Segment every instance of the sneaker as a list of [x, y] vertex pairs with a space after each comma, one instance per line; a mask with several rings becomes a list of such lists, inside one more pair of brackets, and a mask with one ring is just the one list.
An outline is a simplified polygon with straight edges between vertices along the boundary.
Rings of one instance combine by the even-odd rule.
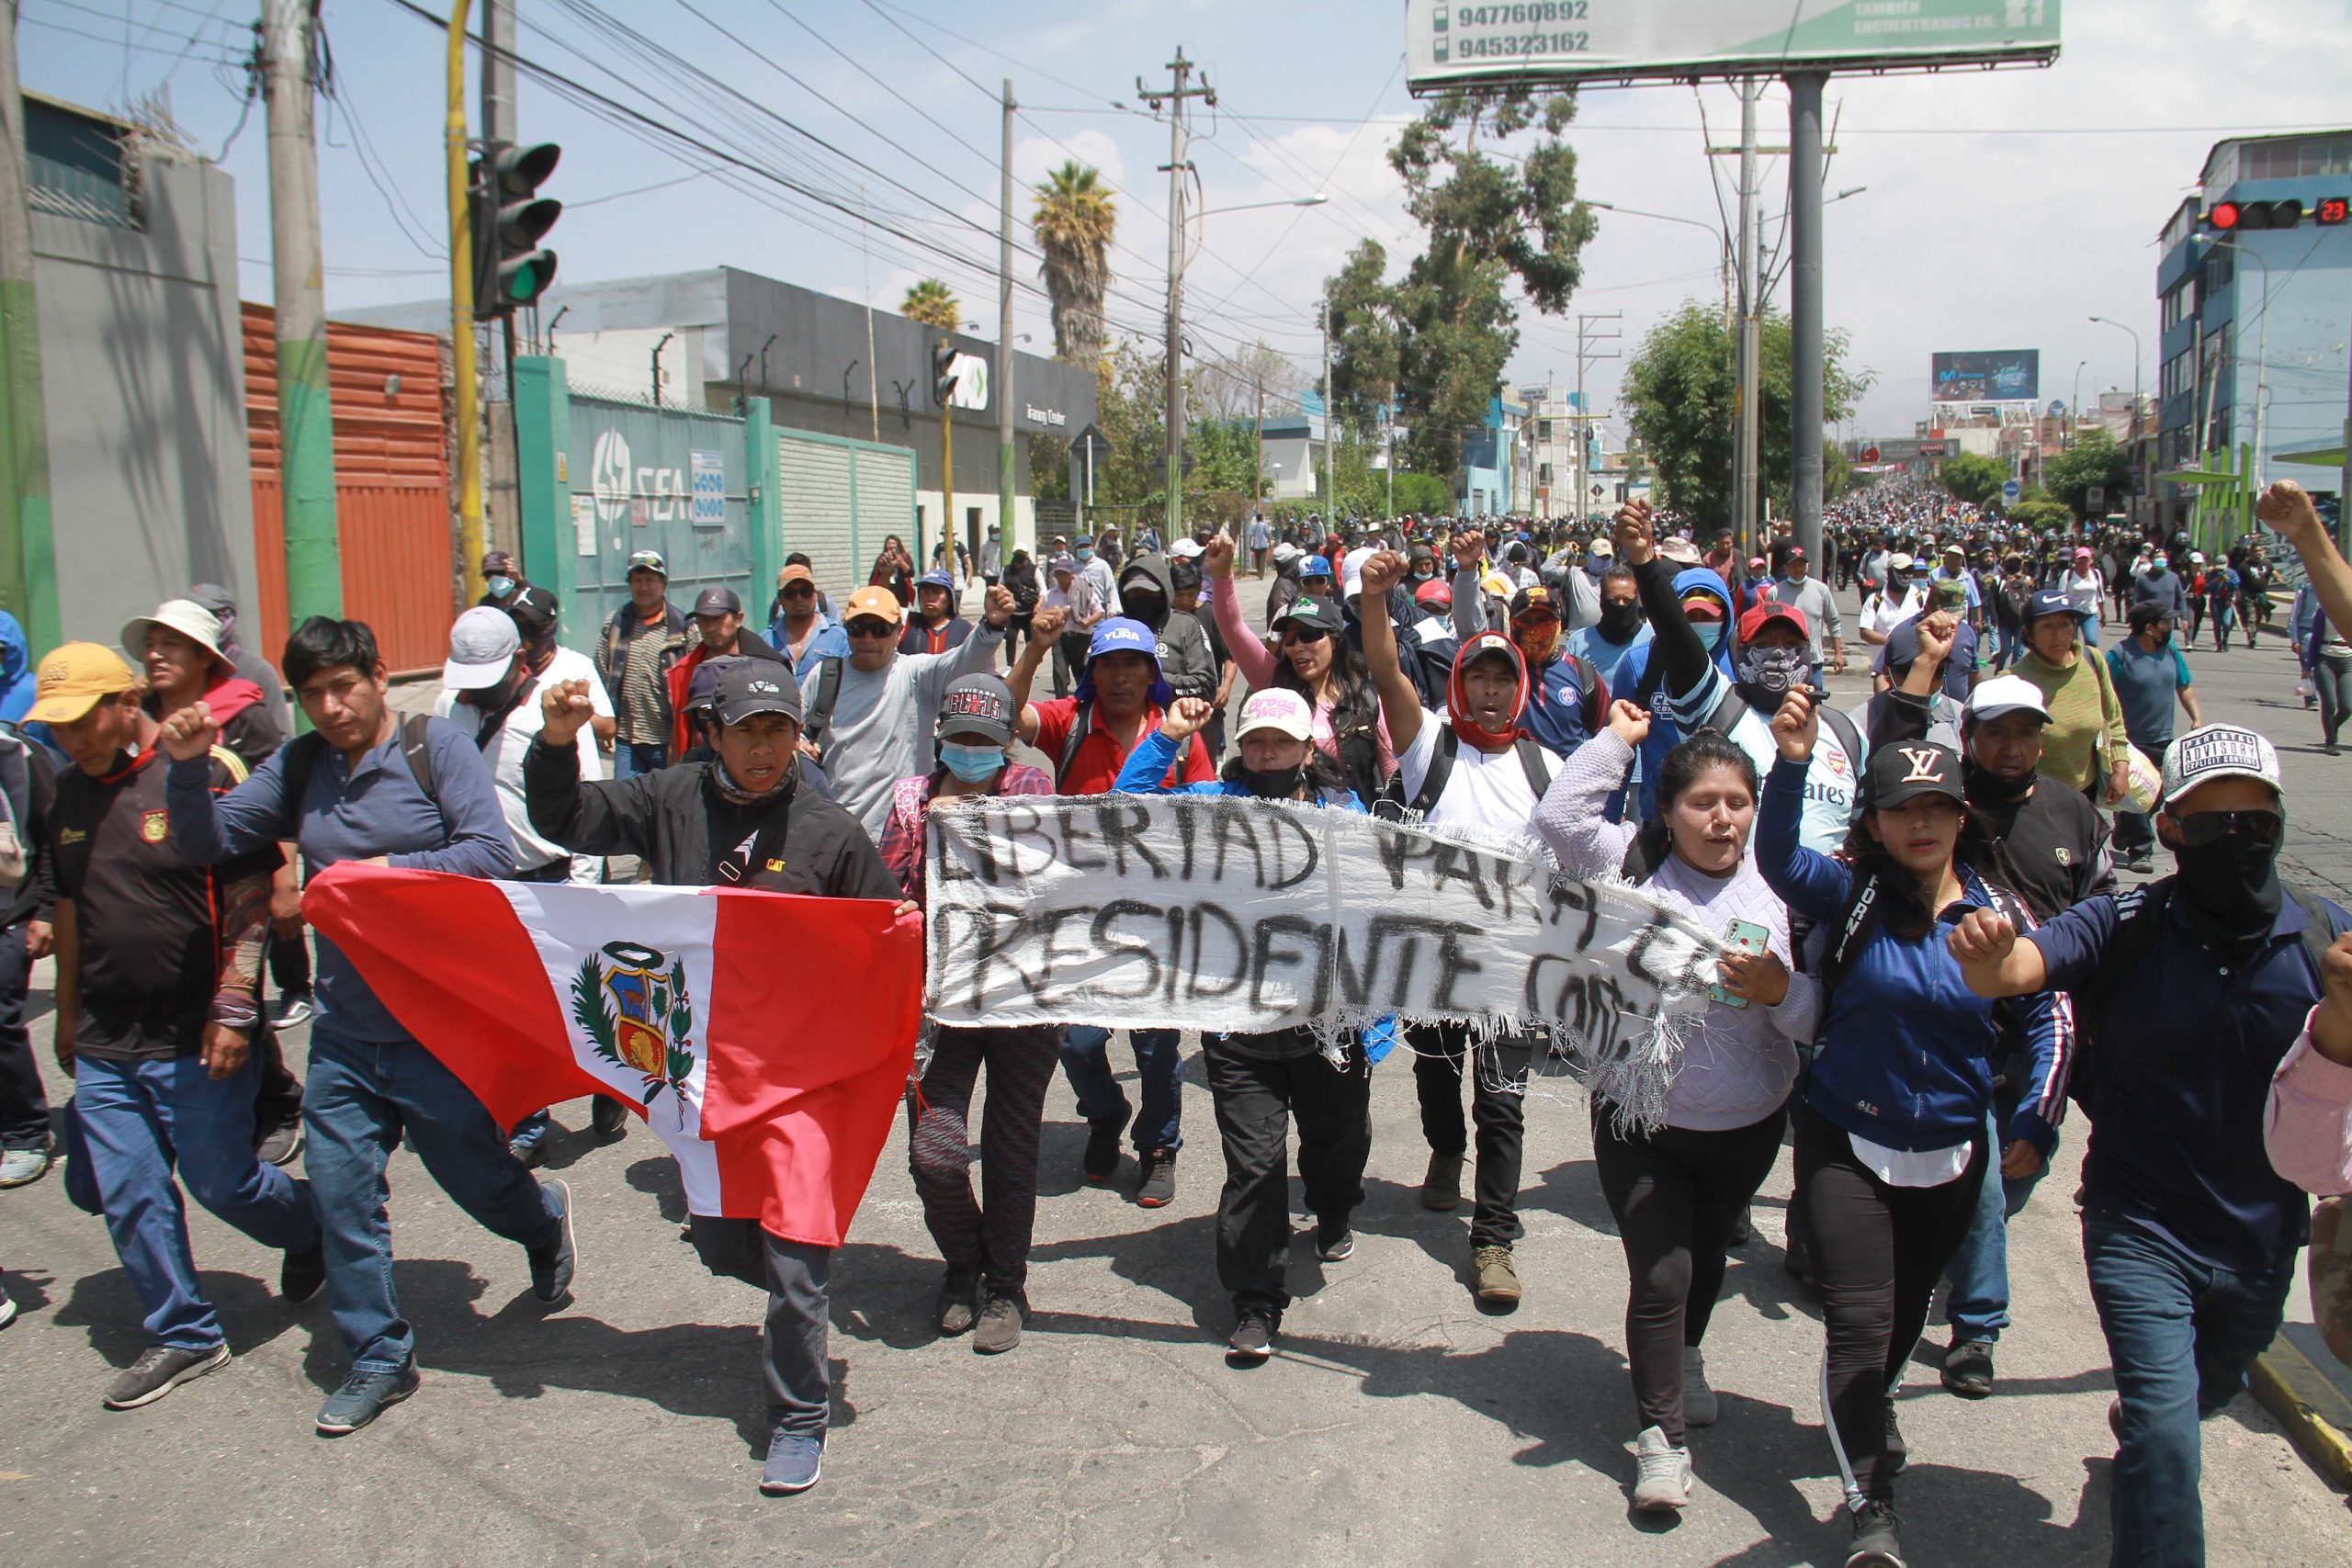
[[1342, 1218], [1334, 1223], [1318, 1220], [1317, 1229], [1317, 1248], [1318, 1259], [1328, 1263], [1342, 1261], [1351, 1257], [1356, 1247], [1356, 1239], [1346, 1220]]
[[550, 1179], [540, 1185], [557, 1203], [559, 1232], [557, 1239], [544, 1247], [528, 1249], [533, 1295], [543, 1303], [555, 1303], [569, 1295], [576, 1267], [576, 1251], [572, 1198], [567, 1183], [560, 1179]]
[[258, 1161], [281, 1168], [288, 1167], [300, 1153], [304, 1145], [304, 1134], [301, 1122], [298, 1119], [279, 1126], [260, 1130], [257, 1134], [254, 1151]]
[[291, 1304], [300, 1304], [313, 1299], [323, 1286], [326, 1270], [322, 1247], [314, 1247], [305, 1251], [288, 1250], [282, 1256], [279, 1286], [281, 1299]]
[[1737, 1216], [1726, 1239], [1726, 1247], [1736, 1250], [1747, 1247], [1754, 1238], [1751, 1209], [1745, 1205]]
[[973, 1337], [973, 1348], [976, 1353], [986, 1355], [1001, 1354], [1015, 1348], [1019, 1344], [1025, 1317], [1024, 1304], [1017, 1294], [991, 1291], [979, 1314]]
[[1521, 1297], [1521, 1284], [1515, 1270], [1511, 1248], [1507, 1246], [1485, 1246], [1475, 1248], [1473, 1258], [1474, 1292], [1480, 1306], [1507, 1311], [1516, 1307]]
[[33, 1148], [9, 1148], [0, 1154], [0, 1189], [21, 1187], [38, 1180], [48, 1171], [52, 1161], [51, 1149], [45, 1145]]
[[545, 1129], [522, 1133], [508, 1140], [508, 1151], [526, 1168], [536, 1168], [543, 1163], [546, 1157], [546, 1146]]
[[613, 1097], [597, 1095], [592, 1100], [591, 1128], [598, 1137], [610, 1140], [626, 1136], [630, 1113], [620, 1100]]
[[1432, 1153], [1420, 1191], [1420, 1201], [1424, 1208], [1436, 1212], [1452, 1212], [1460, 1205], [1464, 1157], [1460, 1155]]
[[1679, 1510], [1690, 1503], [1693, 1487], [1693, 1471], [1688, 1450], [1671, 1445], [1659, 1427], [1650, 1426], [1638, 1434], [1636, 1451], [1637, 1472], [1632, 1504], [1636, 1510], [1650, 1512]]
[[1098, 1184], [1107, 1183], [1117, 1171], [1120, 1161], [1120, 1138], [1129, 1118], [1125, 1112], [1115, 1121], [1091, 1122], [1082, 1165], [1086, 1180]]
[[1845, 1561], [1845, 1568], [1905, 1568], [1898, 1517], [1892, 1503], [1872, 1499], [1853, 1513], [1854, 1533], [1853, 1546]]
[[224, 1367], [232, 1358], [225, 1342], [198, 1349], [152, 1345], [132, 1366], [119, 1373], [108, 1386], [101, 1403], [108, 1409], [128, 1410], [158, 1401], [178, 1385]]
[[759, 1490], [764, 1495], [790, 1495], [814, 1487], [820, 1476], [823, 1447], [822, 1438], [777, 1432], [772, 1437], [770, 1449], [764, 1461]]
[[1941, 1382], [1946, 1390], [1958, 1396], [1970, 1399], [1987, 1398], [1994, 1391], [1994, 1358], [1992, 1343], [1955, 1338], [1948, 1349], [1941, 1367]]
[[1227, 1342], [1227, 1361], [1230, 1367], [1255, 1367], [1269, 1359], [1279, 1325], [1278, 1317], [1262, 1308], [1246, 1308], [1241, 1311], [1237, 1325]]
[[979, 1274], [977, 1269], [959, 1268], [951, 1265], [947, 1269], [935, 1301], [934, 1320], [941, 1334], [951, 1337], [960, 1335], [973, 1328], [979, 1308]]
[[1175, 1190], [1174, 1172], [1176, 1153], [1169, 1150], [1146, 1151], [1141, 1157], [1141, 1171], [1135, 1200], [1139, 1206], [1152, 1208], [1164, 1206], [1172, 1201]]
[[1894, 1396], [1891, 1393], [1886, 1398], [1884, 1418], [1885, 1448], [1889, 1475], [1899, 1475], [1907, 1466], [1907, 1447], [1900, 1430]]
[[271, 1015], [273, 1026], [277, 1030], [288, 1030], [308, 1022], [313, 1018], [314, 1010], [311, 993], [307, 990], [284, 993], [274, 1007]]
[[1687, 1345], [1682, 1351], [1682, 1393], [1685, 1425], [1692, 1427], [1713, 1426], [1719, 1418], [1719, 1399], [1707, 1381], [1702, 1348]]
[[387, 1407], [408, 1398], [418, 1388], [420, 1378], [413, 1363], [394, 1371], [355, 1369], [342, 1386], [322, 1404], [315, 1422], [317, 1431], [323, 1436], [342, 1436], [370, 1424]]
[[17, 1305], [8, 1294], [4, 1288], [0, 1288], [0, 1328], [4, 1328], [15, 1320], [18, 1313]]

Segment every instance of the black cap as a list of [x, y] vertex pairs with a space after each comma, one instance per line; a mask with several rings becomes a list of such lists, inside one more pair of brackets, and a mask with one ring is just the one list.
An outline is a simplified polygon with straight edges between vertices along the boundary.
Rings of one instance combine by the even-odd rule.
[[968, 731], [983, 734], [1000, 744], [1011, 741], [1017, 708], [1007, 682], [993, 674], [978, 673], [958, 679], [948, 685], [943, 694], [935, 729], [936, 734]]
[[521, 576], [520, 569], [514, 556], [508, 552], [498, 548], [485, 553], [481, 563], [483, 576], [498, 575]]
[[1269, 629], [1278, 635], [1287, 626], [1294, 624], [1318, 627], [1335, 636], [1340, 634], [1343, 628], [1340, 615], [1330, 604], [1320, 599], [1310, 595], [1301, 597], [1287, 607], [1271, 624]]
[[702, 590], [695, 600], [692, 613], [696, 616], [714, 616], [729, 614], [741, 614], [742, 606], [740, 598], [731, 589], [715, 585]]
[[1871, 809], [1889, 808], [1925, 794], [1939, 794], [1961, 805], [1965, 805], [1960, 754], [1945, 745], [1921, 742], [1889, 745], [1873, 752], [1869, 764], [1867, 803]]
[[502, 606], [515, 621], [520, 631], [526, 639], [543, 637], [556, 626], [559, 614], [558, 601], [551, 592], [537, 585], [526, 584], [510, 596]]
[[741, 656], [729, 655], [705, 660], [696, 665], [690, 684], [685, 706], [690, 711], [707, 709], [714, 705], [718, 680], [732, 666], [752, 661]]
[[788, 666], [779, 661], [746, 658], [719, 674], [715, 690], [715, 712], [721, 725], [732, 726], [762, 714], [782, 714], [798, 722], [803, 716], [800, 692]]

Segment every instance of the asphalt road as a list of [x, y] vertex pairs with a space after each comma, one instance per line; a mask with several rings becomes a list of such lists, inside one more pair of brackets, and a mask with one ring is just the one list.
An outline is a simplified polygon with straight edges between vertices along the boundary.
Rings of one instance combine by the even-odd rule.
[[[67, 1205], [58, 1179], [0, 1195], [0, 1266], [24, 1315], [0, 1337], [0, 1562], [209, 1563], [820, 1562], [1827, 1564], [1842, 1562], [1847, 1534], [1815, 1393], [1822, 1329], [1780, 1272], [1786, 1155], [1757, 1203], [1758, 1239], [1736, 1258], [1707, 1346], [1724, 1419], [1694, 1436], [1699, 1498], [1679, 1522], [1658, 1529], [1628, 1514], [1634, 1412], [1620, 1350], [1625, 1280], [1577, 1095], [1551, 1085], [1530, 1103], [1520, 1266], [1528, 1298], [1510, 1316], [1483, 1315], [1465, 1291], [1467, 1214], [1430, 1215], [1415, 1201], [1425, 1156], [1406, 1063], [1393, 1058], [1374, 1077], [1375, 1139], [1356, 1257], [1327, 1268], [1300, 1245], [1281, 1354], [1251, 1372], [1227, 1369], [1210, 1238], [1219, 1167], [1209, 1100], [1193, 1066], [1176, 1204], [1154, 1213], [1078, 1179], [1081, 1131], [1066, 1085], [1049, 1095], [1029, 1333], [1016, 1352], [986, 1359], [926, 1325], [939, 1269], [895, 1138], [833, 1276], [835, 1409], [823, 1483], [798, 1499], [759, 1498], [758, 1293], [704, 1273], [676, 1231], [684, 1208], [672, 1164], [642, 1129], [605, 1146], [585, 1133], [585, 1101], [563, 1108], [553, 1162], [578, 1196], [580, 1266], [575, 1303], [549, 1314], [532, 1303], [520, 1251], [472, 1225], [403, 1151], [392, 1166], [396, 1280], [417, 1328], [423, 1390], [372, 1427], [338, 1441], [315, 1437], [310, 1417], [345, 1366], [323, 1302], [291, 1311], [272, 1300], [277, 1259], [199, 1212], [194, 1247], [237, 1354], [232, 1366], [136, 1413], [102, 1411], [102, 1385], [142, 1348], [136, 1306], [99, 1223]], [[2069, 1205], [2078, 1139], [2011, 1231], [2015, 1325], [2001, 1343], [1997, 1395], [1970, 1404], [1941, 1393], [1924, 1346], [1901, 1404], [1913, 1461], [1899, 1495], [1915, 1563], [2052, 1565], [2106, 1562], [2110, 1386]], [[2352, 1563], [2352, 1522], [2266, 1414], [2245, 1399], [2205, 1428], [2205, 1498], [2213, 1564]], [[2256, 723], [2281, 740], [2292, 812], [2290, 870], [2340, 897], [2352, 890], [2351, 763], [2317, 756], [2283, 651], [2192, 657], [2211, 712]]]

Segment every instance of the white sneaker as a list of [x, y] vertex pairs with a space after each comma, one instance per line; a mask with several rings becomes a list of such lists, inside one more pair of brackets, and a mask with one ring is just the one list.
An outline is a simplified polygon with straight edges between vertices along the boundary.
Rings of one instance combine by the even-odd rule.
[[1679, 1510], [1690, 1503], [1695, 1480], [1688, 1450], [1670, 1446], [1660, 1428], [1654, 1426], [1642, 1429], [1636, 1443], [1637, 1473], [1633, 1501], [1636, 1510], [1651, 1512]]
[[1682, 1351], [1682, 1393], [1686, 1426], [1705, 1427], [1713, 1425], [1719, 1417], [1719, 1399], [1707, 1381], [1702, 1348], [1689, 1345]]

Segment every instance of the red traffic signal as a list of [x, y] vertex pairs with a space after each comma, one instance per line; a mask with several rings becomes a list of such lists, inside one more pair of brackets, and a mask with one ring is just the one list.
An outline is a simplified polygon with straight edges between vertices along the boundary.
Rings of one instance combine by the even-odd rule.
[[2322, 198], [2314, 206], [2314, 221], [2321, 226], [2342, 226], [2347, 221], [2347, 209], [2352, 203], [2344, 197]]
[[2207, 212], [2207, 223], [2210, 228], [2222, 231], [2233, 231], [2240, 225], [2241, 210], [2238, 203], [2224, 201], [2214, 205]]
[[2278, 230], [2293, 229], [2300, 225], [2304, 216], [2300, 199], [2289, 198], [2273, 201], [2235, 202], [2226, 201], [2216, 203], [2206, 213], [2207, 227], [2218, 231]]

